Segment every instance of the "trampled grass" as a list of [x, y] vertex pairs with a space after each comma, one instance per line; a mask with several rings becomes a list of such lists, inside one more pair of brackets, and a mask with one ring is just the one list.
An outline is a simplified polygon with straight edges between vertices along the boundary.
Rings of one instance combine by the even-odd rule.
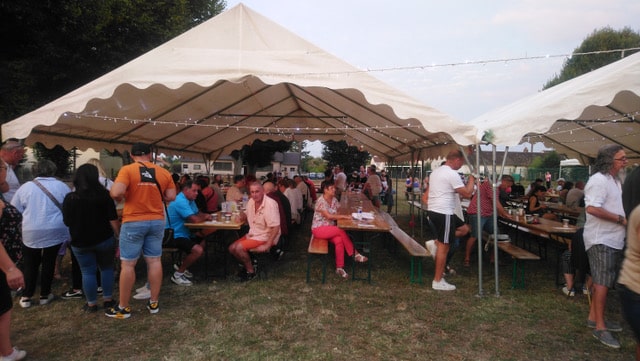
[[[462, 251], [458, 250], [452, 264], [459, 274], [447, 278], [459, 288], [453, 292], [439, 292], [431, 290], [430, 283], [433, 273], [433, 260], [423, 260], [424, 283], [420, 285], [409, 283], [409, 256], [401, 247], [390, 252], [378, 238], [372, 246], [373, 283], [341, 280], [333, 272], [333, 260], [329, 262], [326, 285], [320, 284], [320, 262], [312, 263], [312, 281], [306, 284], [306, 249], [310, 229], [308, 224], [293, 235], [291, 248], [282, 260], [271, 265], [268, 278], [244, 283], [235, 282], [235, 264], [229, 260], [230, 277], [204, 280], [201, 263], [192, 268], [197, 277], [193, 287], [181, 287], [171, 283], [166, 270], [161, 296], [161, 311], [155, 315], [148, 314], [143, 301], [132, 300], [133, 314], [129, 320], [111, 320], [102, 314], [86, 314], [81, 311], [82, 300], [57, 300], [49, 305], [21, 309], [16, 301], [12, 319], [12, 337], [15, 344], [29, 352], [28, 360], [559, 360], [628, 360], [634, 358], [635, 342], [625, 322], [625, 331], [617, 334], [622, 344], [621, 350], [610, 349], [594, 339], [585, 324], [588, 310], [587, 297], [580, 294], [571, 299], [564, 296], [555, 283], [556, 253], [551, 247], [547, 259], [526, 264], [526, 290], [511, 290], [511, 259], [500, 257], [499, 296], [496, 296], [493, 267], [486, 263], [483, 269], [483, 296], [478, 296], [478, 269], [475, 260], [471, 269], [462, 267]], [[611, 292], [606, 316], [621, 322], [617, 292]], [[410, 233], [408, 211], [404, 202], [399, 202], [398, 223]], [[66, 281], [54, 284], [54, 293], [59, 295], [68, 289], [69, 266], [65, 265]], [[137, 286], [145, 280], [142, 266]], [[221, 264], [212, 264], [212, 270], [221, 271]], [[166, 257], [163, 264], [170, 267], [170, 258]], [[365, 270], [360, 266], [357, 271], [360, 276]]]

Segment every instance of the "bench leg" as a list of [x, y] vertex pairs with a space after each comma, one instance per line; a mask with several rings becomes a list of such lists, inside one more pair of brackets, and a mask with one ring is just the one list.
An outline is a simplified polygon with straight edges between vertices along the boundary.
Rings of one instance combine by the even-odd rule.
[[524, 262], [517, 259], [513, 257], [513, 262], [512, 285], [512, 289], [525, 289], [525, 275]]
[[323, 285], [326, 281], [326, 272], [328, 255], [324, 254], [308, 254], [307, 261], [307, 271], [306, 280], [308, 284], [310, 281], [310, 272], [311, 264], [314, 258], [319, 257], [321, 261], [322, 267], [322, 283]]
[[[372, 244], [371, 240], [364, 240], [365, 236], [362, 234], [360, 234], [361, 239], [357, 241], [353, 241], [354, 248], [358, 249], [358, 248], [362, 249], [362, 253], [366, 255], [368, 259], [366, 263], [367, 271], [367, 277], [365, 278], [360, 277], [360, 278], [356, 277], [356, 262], [352, 258], [352, 280], [366, 280], [371, 285], [371, 272], [372, 266], [371, 268], [372, 261], [371, 254]], [[369, 250], [366, 252], [363, 250]]]
[[412, 284], [419, 283], [417, 284], [422, 284], [422, 258], [420, 257], [411, 256], [411, 264], [410, 283]]

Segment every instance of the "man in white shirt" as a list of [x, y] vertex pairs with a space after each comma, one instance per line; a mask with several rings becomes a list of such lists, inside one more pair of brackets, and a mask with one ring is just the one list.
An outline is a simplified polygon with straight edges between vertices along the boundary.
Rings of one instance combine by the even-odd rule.
[[24, 146], [18, 139], [10, 138], [1, 145], [0, 152], [0, 157], [7, 166], [6, 184], [0, 184], [0, 190], [3, 190], [3, 196], [6, 202], [10, 202], [15, 193], [20, 186], [20, 182], [15, 172], [15, 170], [24, 156], [25, 152]]
[[473, 193], [475, 178], [474, 174], [470, 176], [466, 186], [457, 172], [464, 163], [464, 156], [460, 150], [454, 150], [447, 155], [445, 164], [433, 171], [430, 176], [428, 199], [428, 215], [430, 220], [435, 228], [437, 249], [435, 271], [432, 287], [435, 290], [451, 291], [457, 288], [443, 280], [443, 274], [445, 270], [447, 256], [450, 246], [450, 242], [454, 242], [456, 229], [463, 224], [456, 214], [456, 206], [459, 202], [459, 197], [470, 198]]
[[347, 186], [347, 177], [343, 170], [342, 166], [338, 165], [334, 167], [334, 182], [336, 190], [336, 198], [340, 200], [340, 197], [341, 193], [345, 191]]
[[623, 257], [627, 222], [622, 202], [622, 188], [618, 173], [627, 165], [627, 159], [622, 146], [615, 144], [611, 144], [600, 147], [593, 167], [594, 172], [588, 181], [585, 190], [585, 202], [586, 220], [584, 228], [584, 241], [589, 261], [593, 284], [593, 295], [587, 322], [587, 327], [594, 328], [593, 336], [606, 345], [613, 348], [620, 348], [620, 343], [609, 333], [622, 331], [620, 324], [614, 322], [606, 321], [604, 316], [608, 289], [614, 287]]

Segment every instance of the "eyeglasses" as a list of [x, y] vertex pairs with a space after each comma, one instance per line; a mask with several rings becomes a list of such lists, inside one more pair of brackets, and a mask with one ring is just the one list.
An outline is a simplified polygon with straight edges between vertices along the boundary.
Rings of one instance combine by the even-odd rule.
[[625, 156], [618, 158], [614, 158], [614, 160], [619, 161], [620, 161], [624, 162], [628, 160], [626, 156]]

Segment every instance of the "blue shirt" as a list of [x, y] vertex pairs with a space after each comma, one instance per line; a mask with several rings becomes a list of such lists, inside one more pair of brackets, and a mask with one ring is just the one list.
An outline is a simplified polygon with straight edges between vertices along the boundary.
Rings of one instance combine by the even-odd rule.
[[[199, 213], [198, 209], [194, 200], [190, 201], [185, 196], [182, 192], [177, 195], [175, 200], [168, 206], [168, 216], [166, 220], [166, 228], [174, 228], [174, 238], [190, 238], [190, 231], [184, 224], [189, 216], [195, 215]], [[170, 216], [170, 222], [168, 221]]]

